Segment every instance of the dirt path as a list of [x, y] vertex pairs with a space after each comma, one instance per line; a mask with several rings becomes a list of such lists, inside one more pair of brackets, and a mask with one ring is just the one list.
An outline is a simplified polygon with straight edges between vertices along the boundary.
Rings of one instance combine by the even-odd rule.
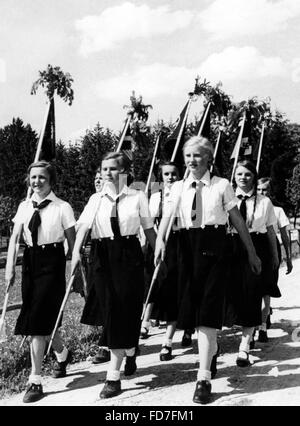
[[[294, 269], [291, 275], [285, 276], [285, 267], [280, 270], [280, 286], [283, 296], [279, 299], [273, 299], [272, 327], [269, 331], [269, 342], [265, 344], [257, 343], [255, 348], [251, 353], [252, 366], [244, 369], [236, 367], [235, 362], [240, 336], [240, 329], [226, 329], [219, 333], [221, 348], [221, 354], [218, 360], [218, 375], [212, 382], [213, 390], [213, 399], [210, 405], [217, 406], [248, 405], [300, 405], [300, 340], [300, 330], [298, 337], [296, 328], [300, 325], [300, 258], [294, 261]], [[196, 341], [194, 334], [193, 347], [184, 349], [180, 346], [182, 331], [177, 331], [174, 341], [173, 361], [161, 363], [158, 357], [164, 330], [156, 327], [151, 329], [151, 336], [146, 340], [140, 341], [141, 355], [138, 359], [138, 372], [130, 379], [121, 376], [123, 393], [119, 396], [105, 401], [99, 399], [99, 393], [105, 380], [107, 363], [96, 367], [88, 361], [70, 366], [67, 377], [62, 379], [44, 378], [45, 398], [32, 405], [49, 406], [143, 406], [193, 406], [192, 400], [195, 384], [197, 368]], [[15, 406], [22, 405], [22, 394], [0, 401], [0, 406]]]

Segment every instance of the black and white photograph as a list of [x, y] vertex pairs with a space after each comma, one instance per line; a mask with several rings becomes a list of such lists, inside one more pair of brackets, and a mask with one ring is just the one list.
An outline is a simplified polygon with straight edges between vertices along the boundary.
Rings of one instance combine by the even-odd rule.
[[199, 423], [203, 406], [300, 406], [300, 0], [0, 0], [0, 407], [101, 407], [97, 418], [106, 422], [138, 423], [161, 422]]

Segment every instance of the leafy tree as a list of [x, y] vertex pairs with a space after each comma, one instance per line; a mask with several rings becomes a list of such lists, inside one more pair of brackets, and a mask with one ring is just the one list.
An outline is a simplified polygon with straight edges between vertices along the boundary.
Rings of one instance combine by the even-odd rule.
[[59, 66], [54, 67], [49, 64], [46, 70], [40, 71], [39, 72], [40, 77], [32, 84], [31, 94], [35, 94], [40, 86], [46, 89], [45, 93], [50, 100], [54, 97], [55, 93], [71, 106], [74, 98], [74, 92], [71, 86], [74, 80], [68, 72], [64, 73]]
[[25, 198], [27, 186], [25, 182], [26, 174], [28, 165], [32, 162], [36, 148], [37, 140], [37, 136], [36, 132], [32, 130], [31, 126], [27, 123], [26, 127], [20, 118], [14, 118], [12, 123], [0, 130], [0, 182], [1, 194], [4, 196], [8, 196], [15, 200], [18, 203]]

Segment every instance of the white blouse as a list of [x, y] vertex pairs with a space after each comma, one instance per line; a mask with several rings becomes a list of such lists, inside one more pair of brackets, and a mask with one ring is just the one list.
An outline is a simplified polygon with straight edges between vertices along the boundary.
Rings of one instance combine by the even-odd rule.
[[[255, 196], [251, 193], [247, 194], [239, 188], [236, 189], [236, 195], [251, 195], [246, 201], [247, 213], [247, 217], [246, 224], [250, 233], [252, 232], [261, 233], [267, 233], [267, 227], [276, 225], [276, 218], [273, 205], [268, 197], [258, 194], [257, 193], [256, 200], [256, 204], [254, 212]], [[238, 199], [238, 208], [240, 205], [242, 200]], [[234, 229], [233, 232], [237, 232]]]
[[274, 206], [274, 210], [276, 218], [276, 224], [274, 225], [274, 229], [277, 234], [279, 233], [281, 228], [288, 227], [290, 226], [290, 224], [289, 220], [284, 211], [281, 207], [278, 207]]
[[[207, 225], [226, 225], [228, 218], [228, 212], [238, 204], [232, 187], [227, 179], [222, 178], [215, 176], [211, 178], [208, 170], [198, 182], [196, 181], [197, 185], [201, 182], [201, 223], [195, 227], [203, 227]], [[191, 228], [195, 226], [192, 220], [192, 208], [195, 190], [192, 185], [195, 180], [190, 173], [185, 181], [179, 181], [174, 183], [165, 209], [164, 216], [170, 216], [179, 199], [180, 200], [177, 212], [179, 228]]]
[[[44, 208], [39, 211], [41, 219], [41, 224], [38, 229], [38, 238], [37, 245], [49, 244], [57, 242], [63, 242], [65, 239], [64, 231], [74, 226], [76, 222], [74, 216], [73, 210], [69, 203], [60, 199], [51, 191], [43, 201], [47, 199], [52, 201]], [[23, 224], [23, 232], [25, 243], [32, 247], [32, 239], [30, 230], [28, 229], [28, 225], [34, 212], [32, 201], [37, 201], [35, 193], [31, 198], [20, 203], [16, 214], [13, 220], [14, 224]]]
[[[153, 194], [150, 196], [149, 207], [151, 216], [155, 219], [159, 216], [159, 208], [161, 200], [161, 192], [157, 192]], [[168, 208], [167, 205], [170, 196], [171, 190], [171, 188], [165, 187], [164, 189], [163, 198], [162, 215], [164, 216], [165, 209]], [[176, 222], [175, 222], [172, 227], [173, 231], [178, 230], [178, 227]]]
[[134, 235], [138, 235], [140, 226], [145, 230], [153, 227], [153, 222], [149, 210], [148, 201], [144, 192], [130, 188], [125, 185], [118, 197], [113, 185], [108, 183], [104, 185], [103, 189], [98, 193], [93, 194], [90, 198], [78, 220], [78, 225], [85, 224], [92, 228], [91, 238], [102, 238], [113, 237], [113, 233], [110, 220], [113, 206], [116, 199], [120, 197], [118, 205], [118, 212], [120, 232], [122, 236]]

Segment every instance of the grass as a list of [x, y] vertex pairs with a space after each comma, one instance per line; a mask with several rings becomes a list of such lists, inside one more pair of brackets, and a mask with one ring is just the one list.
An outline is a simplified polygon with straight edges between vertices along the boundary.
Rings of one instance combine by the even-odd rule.
[[[27, 340], [20, 350], [20, 344], [23, 337], [14, 335], [14, 329], [19, 310], [7, 312], [5, 321], [6, 325], [7, 342], [0, 344], [0, 400], [13, 394], [22, 392], [25, 388], [28, 377], [30, 373], [30, 352]], [[80, 319], [84, 304], [84, 299], [77, 293], [71, 293], [66, 306], [63, 317], [63, 324], [61, 328], [61, 334], [66, 344], [72, 351], [74, 355], [72, 363], [74, 363], [86, 360], [89, 356], [93, 356], [96, 352], [98, 347], [97, 344], [101, 331], [99, 327], [92, 327], [86, 326], [80, 323]], [[16, 267], [16, 281], [10, 292], [9, 305], [21, 301], [21, 267]], [[43, 375], [50, 375], [55, 359], [52, 351], [49, 356], [43, 363]], [[5, 285], [0, 285], [0, 306], [2, 306], [5, 293]], [[4, 284], [4, 269], [0, 269], [0, 282]], [[70, 269], [68, 264], [67, 271]]]

